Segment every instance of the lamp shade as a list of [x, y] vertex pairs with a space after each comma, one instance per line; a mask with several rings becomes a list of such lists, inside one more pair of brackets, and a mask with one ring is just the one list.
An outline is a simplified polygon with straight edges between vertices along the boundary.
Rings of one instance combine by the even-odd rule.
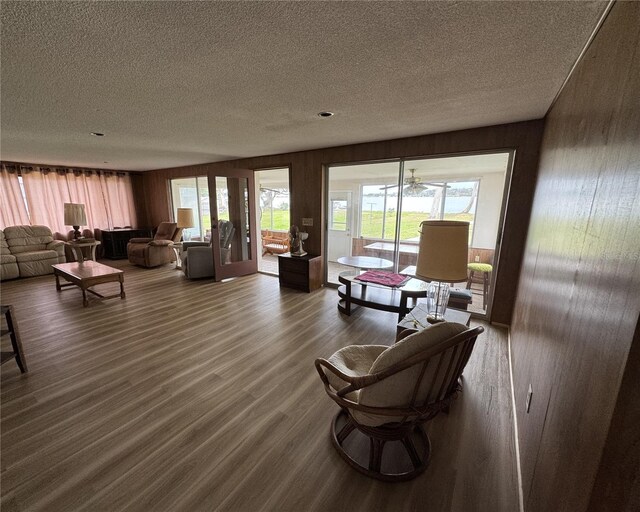
[[420, 226], [421, 230], [418, 258], [416, 272], [416, 277], [430, 281], [454, 282], [465, 281], [467, 277], [468, 249], [469, 223], [458, 221], [423, 221]]
[[194, 222], [193, 209], [189, 208], [177, 208], [177, 228], [189, 228], [194, 227]]
[[87, 225], [86, 213], [84, 204], [70, 203], [64, 203], [64, 224], [68, 226], [83, 226]]

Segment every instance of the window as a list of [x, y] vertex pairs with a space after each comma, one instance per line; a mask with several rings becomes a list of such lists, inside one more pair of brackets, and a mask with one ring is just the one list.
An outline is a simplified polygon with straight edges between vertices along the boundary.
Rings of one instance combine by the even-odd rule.
[[289, 168], [278, 168], [272, 169], [255, 171], [254, 175], [256, 180], [256, 184], [259, 191], [259, 222], [261, 230], [278, 231], [288, 231], [291, 225], [290, 216], [289, 173]]
[[210, 203], [208, 183], [207, 177], [194, 177], [190, 178], [182, 178], [170, 180], [174, 219], [177, 218], [177, 208], [189, 208], [193, 210], [194, 222], [194, 226], [183, 228], [183, 240], [202, 240], [206, 241], [210, 240], [211, 234], [211, 224]]
[[416, 238], [420, 223], [425, 220], [450, 220], [465, 221], [470, 223], [469, 234], [469, 242], [473, 241], [473, 234], [474, 220], [480, 180], [467, 180], [458, 182], [450, 181], [434, 181], [424, 185], [422, 190], [413, 192], [407, 191], [406, 186], [403, 192], [400, 240], [411, 240]]
[[375, 238], [391, 240], [395, 238], [395, 229], [398, 197], [397, 190], [397, 184], [389, 182], [381, 182], [383, 183], [372, 185], [364, 185], [361, 189], [361, 199], [360, 236], [367, 238]]

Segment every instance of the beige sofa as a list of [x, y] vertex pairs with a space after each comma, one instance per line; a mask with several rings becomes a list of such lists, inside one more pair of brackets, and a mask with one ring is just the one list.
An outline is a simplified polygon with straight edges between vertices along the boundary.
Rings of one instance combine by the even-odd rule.
[[28, 277], [49, 274], [53, 273], [52, 264], [62, 263], [66, 262], [63, 242], [54, 240], [51, 230], [45, 226], [16, 226], [6, 227], [0, 236], [2, 255], [2, 280], [18, 277]]

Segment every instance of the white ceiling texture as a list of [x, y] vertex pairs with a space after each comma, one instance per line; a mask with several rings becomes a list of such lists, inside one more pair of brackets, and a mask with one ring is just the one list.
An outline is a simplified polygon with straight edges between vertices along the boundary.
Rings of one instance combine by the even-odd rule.
[[[418, 135], [540, 118], [544, 116], [606, 7], [606, 2], [559, 1], [463, 2], [193, 2], [182, 1], [16, 2], [1, 1], [1, 156], [2, 160], [114, 169], [146, 170]], [[332, 118], [318, 118], [318, 111], [336, 112]], [[91, 137], [90, 132], [104, 132], [105, 137]]]

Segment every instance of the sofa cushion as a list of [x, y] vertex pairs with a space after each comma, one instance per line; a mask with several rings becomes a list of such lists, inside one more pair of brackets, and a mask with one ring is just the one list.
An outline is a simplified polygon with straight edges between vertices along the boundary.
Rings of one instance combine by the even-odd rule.
[[24, 252], [15, 254], [16, 261], [19, 263], [33, 261], [42, 261], [56, 259], [55, 263], [58, 263], [58, 253], [53, 250], [44, 250], [38, 251]]
[[23, 225], [25, 226], [13, 226], [5, 228], [4, 233], [7, 243], [12, 254], [42, 250], [46, 249], [47, 244], [53, 241], [52, 231], [47, 227], [37, 225], [31, 226]]
[[53, 269], [52, 265], [58, 263], [57, 257], [56, 257], [44, 260], [35, 260], [20, 262], [17, 263], [19, 269], [20, 277], [30, 277], [44, 275], [53, 273]]

